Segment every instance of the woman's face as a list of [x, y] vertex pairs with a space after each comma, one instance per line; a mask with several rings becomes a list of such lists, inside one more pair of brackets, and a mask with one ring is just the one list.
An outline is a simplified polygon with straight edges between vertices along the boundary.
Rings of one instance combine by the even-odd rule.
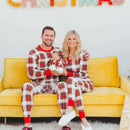
[[75, 35], [74, 34], [70, 35], [67, 43], [67, 44], [69, 48], [76, 48], [77, 44], [78, 43]]

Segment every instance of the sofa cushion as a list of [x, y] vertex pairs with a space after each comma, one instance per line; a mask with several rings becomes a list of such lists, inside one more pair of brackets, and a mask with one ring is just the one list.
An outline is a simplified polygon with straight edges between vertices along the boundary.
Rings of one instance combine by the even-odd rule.
[[94, 86], [99, 87], [103, 86], [114, 87], [118, 87], [120, 86], [119, 79], [118, 66], [118, 62], [117, 57], [113, 56], [109, 57], [97, 58], [93, 58], [89, 60], [88, 61], [88, 73], [90, 77], [94, 83]]
[[[110, 87], [95, 87], [95, 90], [92, 92], [83, 94], [84, 105], [85, 104], [123, 104], [124, 102], [125, 92], [123, 92], [120, 88]], [[4, 89], [0, 94], [0, 105], [21, 105], [21, 96], [22, 92], [21, 89]], [[34, 105], [57, 105], [57, 95], [51, 94], [41, 94], [37, 95], [34, 95], [33, 100], [34, 98]]]
[[[117, 57], [112, 56], [112, 57], [97, 58], [93, 58], [88, 61], [88, 72], [90, 77], [94, 83], [94, 86], [97, 87], [105, 86], [112, 87], [119, 87], [119, 79], [118, 68], [118, 64]], [[29, 82], [29, 79], [27, 75], [26, 63], [26, 59], [24, 58], [6, 58], [4, 61], [4, 71], [3, 82], [4, 88], [21, 88], [22, 86], [25, 82]]]
[[29, 79], [27, 75], [26, 63], [26, 59], [24, 58], [6, 58], [4, 61], [4, 75], [3, 82], [4, 88], [21, 88], [24, 83], [29, 81]]

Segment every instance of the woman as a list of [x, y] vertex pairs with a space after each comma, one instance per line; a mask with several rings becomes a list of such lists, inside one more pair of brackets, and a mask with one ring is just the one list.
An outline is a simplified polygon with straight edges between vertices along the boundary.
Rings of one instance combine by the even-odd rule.
[[90, 124], [87, 121], [84, 110], [83, 105], [83, 101], [82, 94], [85, 93], [92, 91], [94, 88], [93, 82], [91, 80], [88, 75], [87, 70], [87, 60], [88, 54], [84, 51], [81, 50], [81, 43], [79, 35], [75, 30], [71, 30], [73, 31], [69, 31], [66, 35], [63, 44], [63, 55], [66, 60], [66, 69], [64, 69], [63, 74], [64, 75], [68, 77], [67, 79], [68, 97], [68, 106], [66, 110], [66, 112], [61, 118], [58, 123], [58, 124], [62, 126], [66, 126], [74, 117], [76, 117], [75, 111], [73, 109], [74, 105], [75, 105], [80, 117], [82, 122], [81, 124], [82, 130], [92, 130], [92, 128]]

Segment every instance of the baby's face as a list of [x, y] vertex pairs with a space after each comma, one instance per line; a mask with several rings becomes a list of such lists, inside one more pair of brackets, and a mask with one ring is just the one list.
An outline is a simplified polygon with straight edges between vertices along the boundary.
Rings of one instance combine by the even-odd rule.
[[59, 60], [61, 58], [57, 53], [53, 53], [52, 55], [52, 59], [55, 60]]

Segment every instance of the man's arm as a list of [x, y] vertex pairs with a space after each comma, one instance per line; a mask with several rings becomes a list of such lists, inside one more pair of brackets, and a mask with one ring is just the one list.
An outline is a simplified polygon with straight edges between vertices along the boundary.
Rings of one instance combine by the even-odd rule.
[[33, 80], [39, 79], [43, 79], [47, 76], [50, 76], [51, 75], [51, 71], [49, 69], [47, 70], [42, 69], [44, 70], [42, 70], [38, 69], [38, 63], [39, 57], [34, 53], [30, 52], [29, 55], [29, 57], [27, 59], [27, 69], [28, 77]]

